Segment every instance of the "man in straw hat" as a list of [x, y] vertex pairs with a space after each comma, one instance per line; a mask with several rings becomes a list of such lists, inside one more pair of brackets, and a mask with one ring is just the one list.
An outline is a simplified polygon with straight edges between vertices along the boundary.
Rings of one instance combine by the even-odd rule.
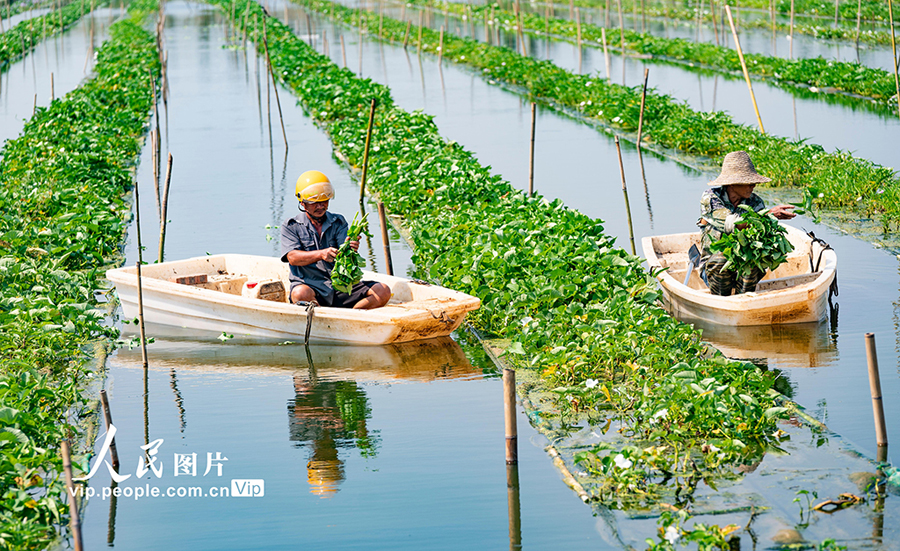
[[[741, 217], [744, 211], [740, 206], [745, 205], [757, 212], [765, 208], [763, 200], [753, 192], [756, 184], [772, 181], [771, 179], [758, 174], [748, 154], [742, 150], [728, 153], [723, 162], [721, 173], [715, 180], [709, 183], [712, 188], [705, 191], [701, 198], [701, 216], [697, 223], [702, 232], [701, 240], [702, 254], [700, 262], [701, 271], [709, 286], [711, 294], [729, 296], [734, 290], [738, 294], [755, 290], [756, 285], [765, 274], [759, 270], [738, 276], [730, 270], [723, 270], [726, 260], [722, 253], [712, 254], [709, 248], [711, 244], [721, 238], [723, 233], [730, 233], [736, 229], [740, 229], [744, 226], [736, 223]], [[790, 219], [795, 216], [790, 205], [779, 205], [768, 210], [777, 219]]]

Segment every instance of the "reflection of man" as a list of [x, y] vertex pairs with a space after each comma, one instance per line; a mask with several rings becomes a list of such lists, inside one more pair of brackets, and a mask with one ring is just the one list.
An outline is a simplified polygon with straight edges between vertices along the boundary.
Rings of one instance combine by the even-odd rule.
[[[756, 184], [771, 181], [771, 179], [758, 174], [748, 154], [742, 150], [727, 154], [723, 162], [721, 174], [713, 181], [708, 184], [714, 188], [704, 191], [701, 197], [701, 216], [697, 223], [702, 233], [701, 240], [702, 254], [700, 264], [705, 274], [712, 295], [731, 296], [733, 289], [738, 294], [755, 290], [757, 284], [765, 274], [758, 269], [748, 274], [736, 274], [732, 271], [723, 269], [727, 261], [722, 253], [712, 254], [709, 248], [711, 244], [721, 238], [722, 234], [744, 228], [744, 224], [735, 224], [741, 217], [744, 212], [740, 205], [746, 206], [757, 212], [765, 208], [763, 200], [753, 192]], [[789, 210], [794, 207], [787, 205], [779, 205], [768, 210], [772, 215], [779, 219], [791, 219], [796, 215]]]
[[291, 303], [315, 301], [323, 306], [368, 309], [384, 306], [391, 298], [390, 288], [381, 283], [370, 281], [362, 281], [353, 286], [349, 294], [334, 290], [330, 278], [338, 248], [348, 239], [354, 251], [359, 248], [358, 236], [347, 236], [349, 225], [342, 215], [328, 212], [329, 201], [335, 197], [334, 189], [326, 176], [319, 171], [306, 171], [299, 177], [295, 189], [302, 213], [285, 221], [281, 227], [282, 261], [290, 264]]
[[299, 376], [294, 376], [295, 398], [288, 406], [290, 418], [290, 440], [300, 444], [311, 442], [313, 450], [307, 465], [308, 479], [312, 493], [324, 498], [330, 497], [338, 491], [338, 487], [344, 480], [343, 462], [339, 457], [338, 448], [356, 445], [363, 455], [374, 454], [375, 444], [366, 427], [366, 420], [371, 414], [365, 394], [353, 381], [321, 381], [316, 384]]

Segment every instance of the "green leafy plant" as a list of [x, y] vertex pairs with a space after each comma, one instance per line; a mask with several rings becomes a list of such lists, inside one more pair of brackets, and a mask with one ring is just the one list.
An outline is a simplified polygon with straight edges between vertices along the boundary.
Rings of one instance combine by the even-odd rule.
[[360, 282], [363, 276], [362, 268], [366, 266], [366, 260], [350, 246], [351, 240], [356, 240], [362, 235], [372, 238], [367, 222], [367, 213], [363, 213], [362, 217], [357, 220], [358, 212], [354, 217], [348, 229], [348, 240], [341, 244], [336, 255], [333, 269], [330, 276], [334, 289], [346, 293], [350, 293], [353, 286]]
[[[643, 131], [645, 145], [674, 149], [698, 157], [697, 162], [720, 161], [729, 151], [746, 150], [752, 155], [759, 170], [772, 178], [775, 186], [808, 187], [818, 189], [818, 204], [825, 208], [851, 208], [867, 217], [878, 217], [887, 232], [900, 223], [900, 186], [894, 170], [841, 151], [828, 153], [820, 146], [761, 133], [757, 128], [735, 123], [728, 114], [721, 112], [706, 113], [694, 111], [685, 103], [654, 91], [647, 91]], [[485, 44], [445, 33], [443, 40], [443, 59], [472, 67], [490, 83], [505, 86], [570, 113], [574, 111], [589, 120], [606, 126], [615, 132], [627, 135], [637, 131], [641, 100], [641, 87], [626, 87], [595, 76], [576, 74], [548, 62], [521, 56], [508, 48]], [[382, 39], [401, 44], [405, 36], [406, 23], [325, 0], [293, 0], [297, 3], [351, 25], [380, 29]], [[423, 28], [421, 48], [425, 52], [436, 53], [440, 42], [440, 33]], [[327, 119], [337, 118], [335, 108], [344, 98], [340, 94], [312, 114]], [[339, 90], [327, 83], [324, 88], [337, 94]]]
[[723, 234], [721, 238], [710, 245], [711, 252], [721, 252], [727, 261], [723, 269], [731, 270], [739, 274], [749, 274], [756, 270], [764, 272], [768, 269], [773, 271], [786, 260], [787, 255], [794, 249], [787, 238], [785, 228], [778, 223], [777, 219], [765, 210], [758, 213], [745, 205], [740, 205], [744, 211], [733, 232]]

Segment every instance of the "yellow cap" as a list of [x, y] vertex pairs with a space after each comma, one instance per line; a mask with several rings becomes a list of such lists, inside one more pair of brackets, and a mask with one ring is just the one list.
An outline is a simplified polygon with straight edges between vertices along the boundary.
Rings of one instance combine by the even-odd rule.
[[329, 180], [323, 173], [313, 170], [302, 173], [297, 181], [295, 191], [296, 196], [299, 200], [313, 203], [327, 201], [335, 197], [334, 189]]

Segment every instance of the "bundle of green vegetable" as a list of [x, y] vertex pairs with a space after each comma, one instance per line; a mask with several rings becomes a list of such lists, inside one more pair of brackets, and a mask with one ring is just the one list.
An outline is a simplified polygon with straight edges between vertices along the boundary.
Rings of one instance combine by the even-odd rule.
[[358, 213], [354, 218], [348, 230], [348, 240], [341, 245], [335, 258], [334, 268], [331, 273], [331, 280], [334, 289], [349, 294], [353, 286], [362, 280], [362, 269], [366, 264], [365, 259], [356, 251], [350, 247], [351, 240], [355, 240], [361, 235], [365, 235], [370, 238], [372, 237], [367, 224], [367, 213], [363, 214], [361, 218], [357, 221]]
[[740, 205], [745, 211], [739, 223], [747, 226], [725, 235], [710, 245], [711, 252], [722, 252], [727, 261], [724, 267], [740, 274], [750, 273], [755, 269], [762, 271], [775, 269], [786, 260], [786, 255], [792, 251], [793, 247], [786, 237], [786, 230], [766, 209], [758, 213], [744, 205]]

